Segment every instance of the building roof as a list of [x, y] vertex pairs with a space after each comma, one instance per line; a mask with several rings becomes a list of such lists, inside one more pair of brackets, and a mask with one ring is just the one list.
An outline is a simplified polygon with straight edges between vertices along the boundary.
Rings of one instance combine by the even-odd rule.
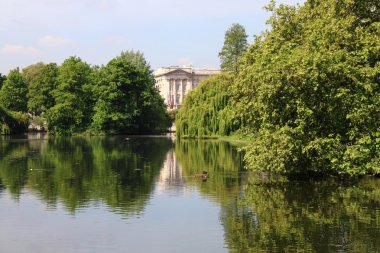
[[169, 67], [164, 67], [157, 69], [154, 73], [155, 77], [157, 77], [165, 75], [175, 71], [180, 70], [186, 72], [190, 74], [199, 75], [210, 75], [220, 73], [220, 70], [201, 69], [196, 69], [191, 66], [187, 67], [188, 66], [182, 67], [176, 66], [173, 66]]

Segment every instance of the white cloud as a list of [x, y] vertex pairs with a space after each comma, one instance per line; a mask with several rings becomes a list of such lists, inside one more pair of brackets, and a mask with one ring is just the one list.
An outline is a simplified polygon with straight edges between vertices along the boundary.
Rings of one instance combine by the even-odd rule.
[[39, 41], [40, 44], [45, 46], [54, 47], [66, 46], [67, 45], [73, 44], [73, 41], [70, 39], [65, 38], [56, 36], [48, 35], [45, 36], [40, 38]]
[[24, 55], [33, 56], [42, 54], [42, 51], [38, 49], [31, 47], [21, 46], [23, 45], [12, 44], [6, 43], [0, 50], [0, 52], [4, 54], [19, 55]]

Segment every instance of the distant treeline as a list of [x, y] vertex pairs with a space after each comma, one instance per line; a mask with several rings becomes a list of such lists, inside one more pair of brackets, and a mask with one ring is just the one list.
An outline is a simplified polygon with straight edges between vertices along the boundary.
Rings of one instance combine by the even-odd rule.
[[11, 70], [7, 76], [0, 75], [0, 126], [3, 134], [24, 132], [30, 122], [25, 116], [28, 111], [35, 123], [46, 127], [50, 133], [62, 135], [82, 133], [93, 134], [134, 134], [157, 133], [165, 132], [171, 123], [164, 102], [155, 86], [153, 72], [141, 52], [127, 51], [113, 59], [105, 66], [91, 66], [77, 57], [69, 57], [59, 66], [55, 63], [46, 64], [42, 63], [36, 63], [25, 68], [20, 72], [18, 68]]
[[232, 70], [206, 80], [187, 96], [175, 119], [178, 136], [198, 137], [234, 135], [249, 139], [251, 144], [246, 147], [245, 161], [249, 169], [284, 173], [346, 175], [380, 174], [380, 0], [308, 0], [304, 5], [295, 7], [282, 5], [277, 8], [273, 2], [266, 8], [274, 14], [268, 21], [270, 28], [261, 35], [256, 37], [254, 43], [250, 45]]

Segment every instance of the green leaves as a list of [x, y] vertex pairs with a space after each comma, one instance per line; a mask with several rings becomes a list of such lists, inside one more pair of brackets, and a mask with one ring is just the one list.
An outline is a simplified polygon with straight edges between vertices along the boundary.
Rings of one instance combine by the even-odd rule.
[[240, 58], [246, 50], [248, 45], [247, 40], [247, 35], [244, 27], [239, 24], [232, 24], [232, 26], [227, 30], [225, 34], [225, 38], [223, 47], [219, 53], [219, 57], [221, 62], [221, 69], [223, 70], [236, 72], [238, 68], [238, 62]]
[[5, 76], [0, 73], [0, 91], [1, 89], [3, 84], [6, 79], [6, 76]]
[[228, 106], [229, 97], [228, 88], [231, 84], [232, 80], [231, 74], [227, 73], [223, 73], [218, 75], [212, 76], [202, 81], [196, 89], [187, 94], [186, 98], [176, 117], [176, 130], [177, 136], [181, 136], [198, 137], [218, 135], [227, 135], [233, 131], [233, 126], [230, 120], [231, 116], [231, 110]]
[[[179, 135], [199, 136], [238, 132], [252, 137], [252, 143], [246, 149], [245, 161], [248, 168], [254, 170], [301, 174], [316, 173], [340, 175], [358, 175], [379, 173], [380, 87], [380, 31], [379, 14], [379, 2], [370, 0], [309, 0], [304, 5], [295, 7], [283, 5], [276, 7], [273, 1], [267, 9], [274, 13], [267, 23], [272, 27], [256, 38], [254, 43], [240, 59], [237, 71], [226, 87], [222, 79], [214, 79], [200, 86], [188, 96], [177, 117], [177, 129]], [[213, 106], [219, 94], [228, 98], [228, 106], [224, 107]], [[231, 52], [233, 36], [227, 31], [224, 52]], [[223, 131], [214, 126], [227, 127], [228, 131]], [[230, 58], [224, 58], [224, 63], [229, 64]]]
[[26, 132], [28, 127], [28, 118], [26, 114], [21, 112], [15, 112], [9, 111], [5, 109], [0, 105], [0, 135], [2, 134], [6, 135], [13, 134], [17, 134]]
[[[373, 1], [348, 1], [326, 0], [324, 1], [307, 1], [304, 6], [298, 8], [283, 6], [273, 10], [274, 14], [269, 22], [273, 28], [251, 46], [248, 53], [244, 56], [243, 64], [231, 90], [237, 108], [236, 117], [247, 119], [246, 125], [255, 135], [252, 145], [247, 148], [246, 162], [249, 168], [257, 170], [266, 170], [287, 173], [303, 173], [311, 171], [327, 174], [341, 174], [360, 175], [378, 171], [378, 156], [376, 152], [377, 142], [373, 136], [378, 132], [380, 121], [378, 66], [379, 56], [368, 52], [379, 51], [380, 35], [377, 22], [366, 20], [366, 27], [359, 22], [363, 16], [368, 16], [366, 4], [373, 5]], [[353, 6], [361, 6], [363, 13], [352, 12]], [[294, 143], [300, 146], [296, 150]]]
[[49, 131], [60, 135], [78, 133], [84, 131], [90, 123], [92, 115], [92, 103], [91, 98], [92, 94], [92, 85], [90, 77], [91, 69], [89, 65], [77, 57], [70, 57], [59, 67], [57, 79], [57, 86], [51, 93], [56, 103], [56, 104], [47, 111], [46, 116], [49, 127]]
[[127, 51], [123, 52], [121, 56], [110, 61], [101, 71], [101, 77], [97, 86], [97, 101], [94, 108], [95, 113], [91, 127], [91, 131], [111, 134], [142, 133], [159, 133], [165, 131], [169, 126], [170, 121], [163, 101], [154, 86], [155, 82], [151, 71], [145, 60], [140, 52]]
[[[119, 56], [109, 62], [106, 67], [91, 66], [78, 57], [72, 56], [65, 60], [61, 66], [54, 63], [46, 64], [40, 62], [24, 68], [21, 75], [18, 69], [12, 70], [6, 78], [0, 74], [0, 131], [8, 133], [18, 131], [25, 128], [23, 118], [10, 111], [30, 112], [35, 116], [41, 116], [42, 122], [46, 119], [50, 133], [60, 135], [68, 135], [86, 132], [90, 134], [124, 134], [131, 133], [135, 134], [160, 133], [166, 132], [171, 124], [164, 102], [155, 86], [155, 81], [152, 70], [141, 52], [125, 51]], [[20, 120], [13, 130], [9, 122], [13, 120]]]
[[0, 104], [4, 107], [9, 110], [14, 111], [27, 112], [27, 101], [26, 97], [28, 88], [26, 83], [20, 73], [18, 68], [10, 71], [0, 91]]
[[22, 74], [28, 85], [28, 111], [32, 112], [36, 115], [43, 113], [48, 109], [52, 107], [55, 103], [54, 99], [52, 95], [52, 91], [56, 88], [57, 84], [58, 68], [57, 64], [53, 63], [48, 64], [38, 63], [23, 69]]

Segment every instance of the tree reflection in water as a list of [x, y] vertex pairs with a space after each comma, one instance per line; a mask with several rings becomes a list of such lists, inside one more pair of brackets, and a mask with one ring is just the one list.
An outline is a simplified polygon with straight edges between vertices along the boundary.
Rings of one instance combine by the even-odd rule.
[[142, 212], [154, 187], [154, 179], [159, 173], [164, 161], [166, 154], [173, 144], [170, 139], [162, 138], [131, 138], [127, 141], [121, 137], [88, 138], [76, 137], [67, 138], [63, 137], [24, 141], [14, 140], [0, 143], [0, 185], [9, 190], [13, 197], [17, 199], [25, 188], [38, 194], [42, 200], [46, 202], [49, 208], [54, 208], [60, 201], [70, 213], [87, 206], [91, 203], [106, 203], [113, 211], [127, 215], [137, 215]]
[[256, 175], [251, 178], [250, 183], [245, 186], [243, 195], [237, 198], [235, 205], [228, 206], [222, 213], [227, 242], [232, 252], [378, 252], [380, 248], [380, 193], [380, 180], [372, 178], [365, 178], [349, 184], [330, 179], [317, 181], [289, 181], [279, 178], [261, 178]]
[[[376, 178], [364, 178], [353, 180], [349, 183], [333, 179], [302, 181], [290, 181], [283, 177], [249, 173], [248, 183], [243, 176], [241, 156], [235, 146], [225, 142], [184, 140], [176, 142], [176, 156], [183, 169], [183, 174], [188, 184], [193, 183], [204, 196], [220, 203], [222, 209], [220, 218], [224, 228], [226, 244], [231, 252], [380, 252], [380, 191], [380, 180]], [[209, 171], [210, 176], [206, 183], [199, 180], [191, 179], [191, 175], [203, 170]]]
[[[236, 195], [238, 193], [242, 178], [241, 174], [243, 166], [242, 159], [242, 154], [237, 151], [237, 145], [227, 142], [212, 140], [177, 140], [175, 150], [176, 158], [182, 169], [182, 173], [188, 184], [195, 185], [202, 194], [223, 205], [230, 203], [231, 197]], [[202, 172], [207, 170], [208, 174], [207, 183], [198, 178], [194, 178], [193, 176]]]
[[[52, 138], [45, 139], [0, 141], [0, 195], [7, 191], [16, 201], [26, 191], [38, 196], [50, 209], [62, 204], [70, 213], [75, 213], [82, 208], [97, 205], [106, 205], [107, 209], [121, 214], [125, 217], [140, 216], [146, 207], [154, 190], [159, 193], [171, 189], [184, 191], [188, 187], [195, 189], [203, 197], [200, 201], [210, 201], [220, 207], [220, 221], [223, 227], [226, 247], [232, 252], [380, 252], [380, 182], [379, 178], [361, 178], [347, 183], [333, 179], [306, 181], [290, 181], [286, 178], [254, 174], [243, 171], [242, 155], [237, 152], [237, 147], [227, 142], [213, 141], [176, 140], [175, 147], [171, 139], [161, 138], [140, 138], [106, 137], [86, 138], [78, 137], [64, 138]], [[206, 170], [209, 176], [206, 182], [192, 176]], [[187, 200], [185, 194], [176, 194], [177, 197], [183, 196], [183, 202]], [[208, 220], [212, 217], [201, 217]]]

